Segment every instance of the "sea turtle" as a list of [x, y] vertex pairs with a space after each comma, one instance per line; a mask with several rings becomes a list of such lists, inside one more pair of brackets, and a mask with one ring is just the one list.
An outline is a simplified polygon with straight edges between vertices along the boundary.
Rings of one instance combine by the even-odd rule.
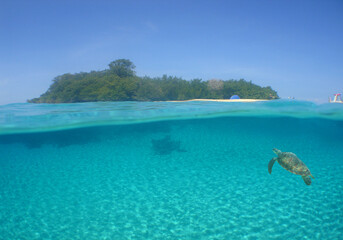
[[297, 175], [301, 175], [304, 181], [307, 185], [311, 184], [311, 176], [314, 180], [314, 178], [309, 169], [294, 153], [288, 152], [282, 152], [274, 147], [273, 152], [279, 156], [271, 159], [268, 165], [268, 170], [271, 175], [273, 165], [274, 165], [275, 161], [277, 161], [282, 167], [288, 171]]

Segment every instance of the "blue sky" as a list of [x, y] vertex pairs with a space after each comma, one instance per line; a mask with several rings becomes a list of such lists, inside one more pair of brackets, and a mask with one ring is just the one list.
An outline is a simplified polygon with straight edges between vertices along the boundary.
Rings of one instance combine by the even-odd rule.
[[330, 94], [343, 91], [343, 1], [287, 0], [266, 1], [262, 0], [220, 1], [216, 0], [200, 1], [127, 0], [123, 1], [52, 0], [34, 1], [1, 0], [0, 13], [0, 104], [23, 102], [30, 98], [37, 97], [48, 89], [53, 78], [60, 74], [105, 69], [111, 61], [121, 58], [130, 59], [136, 66], [137, 75], [160, 76], [164, 74], [181, 77], [187, 80], [198, 78], [205, 80], [216, 78], [227, 80], [244, 78], [262, 86], [271, 86], [284, 98], [291, 96], [300, 99], [325, 102]]

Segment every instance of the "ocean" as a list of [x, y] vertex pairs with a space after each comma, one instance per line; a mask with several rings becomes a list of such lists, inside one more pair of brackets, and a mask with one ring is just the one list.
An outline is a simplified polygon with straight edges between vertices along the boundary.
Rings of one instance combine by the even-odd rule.
[[[277, 100], [273, 101], [248, 103], [208, 102], [130, 102], [60, 104], [10, 104], [0, 106], [0, 239], [8, 240], [41, 239], [85, 239], [89, 240], [154, 239], [306, 239], [343, 239], [343, 104], [317, 104], [310, 102]], [[307, 166], [315, 178], [310, 186], [306, 185], [300, 176], [290, 173], [275, 162], [272, 174], [268, 174], [268, 163], [275, 155], [272, 148], [295, 153]]]

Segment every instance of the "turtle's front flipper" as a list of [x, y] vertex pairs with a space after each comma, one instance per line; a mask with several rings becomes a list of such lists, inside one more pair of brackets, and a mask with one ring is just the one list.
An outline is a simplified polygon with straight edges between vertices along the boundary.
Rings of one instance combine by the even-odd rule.
[[311, 180], [310, 176], [302, 176], [302, 177], [304, 181], [307, 185], [311, 185]]
[[276, 157], [275, 157], [271, 159], [268, 165], [268, 170], [271, 175], [272, 169], [272, 168], [274, 164], [277, 159]]

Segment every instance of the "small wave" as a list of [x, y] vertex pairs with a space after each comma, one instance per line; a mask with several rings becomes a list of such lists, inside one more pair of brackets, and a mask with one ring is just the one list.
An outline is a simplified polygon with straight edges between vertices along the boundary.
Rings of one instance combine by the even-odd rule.
[[241, 102], [223, 102], [201, 101], [173, 102], [100, 102], [84, 103], [62, 104], [39, 104], [21, 103], [4, 105], [0, 106], [0, 134], [51, 131], [94, 126], [125, 124], [131, 124], [167, 120], [190, 119], [196, 118], [229, 117], [237, 116], [244, 117], [284, 117], [307, 118], [322, 118], [334, 120], [343, 120], [343, 104], [316, 104], [312, 102], [298, 101], [275, 100], [273, 101], [253, 102], [249, 103]]

